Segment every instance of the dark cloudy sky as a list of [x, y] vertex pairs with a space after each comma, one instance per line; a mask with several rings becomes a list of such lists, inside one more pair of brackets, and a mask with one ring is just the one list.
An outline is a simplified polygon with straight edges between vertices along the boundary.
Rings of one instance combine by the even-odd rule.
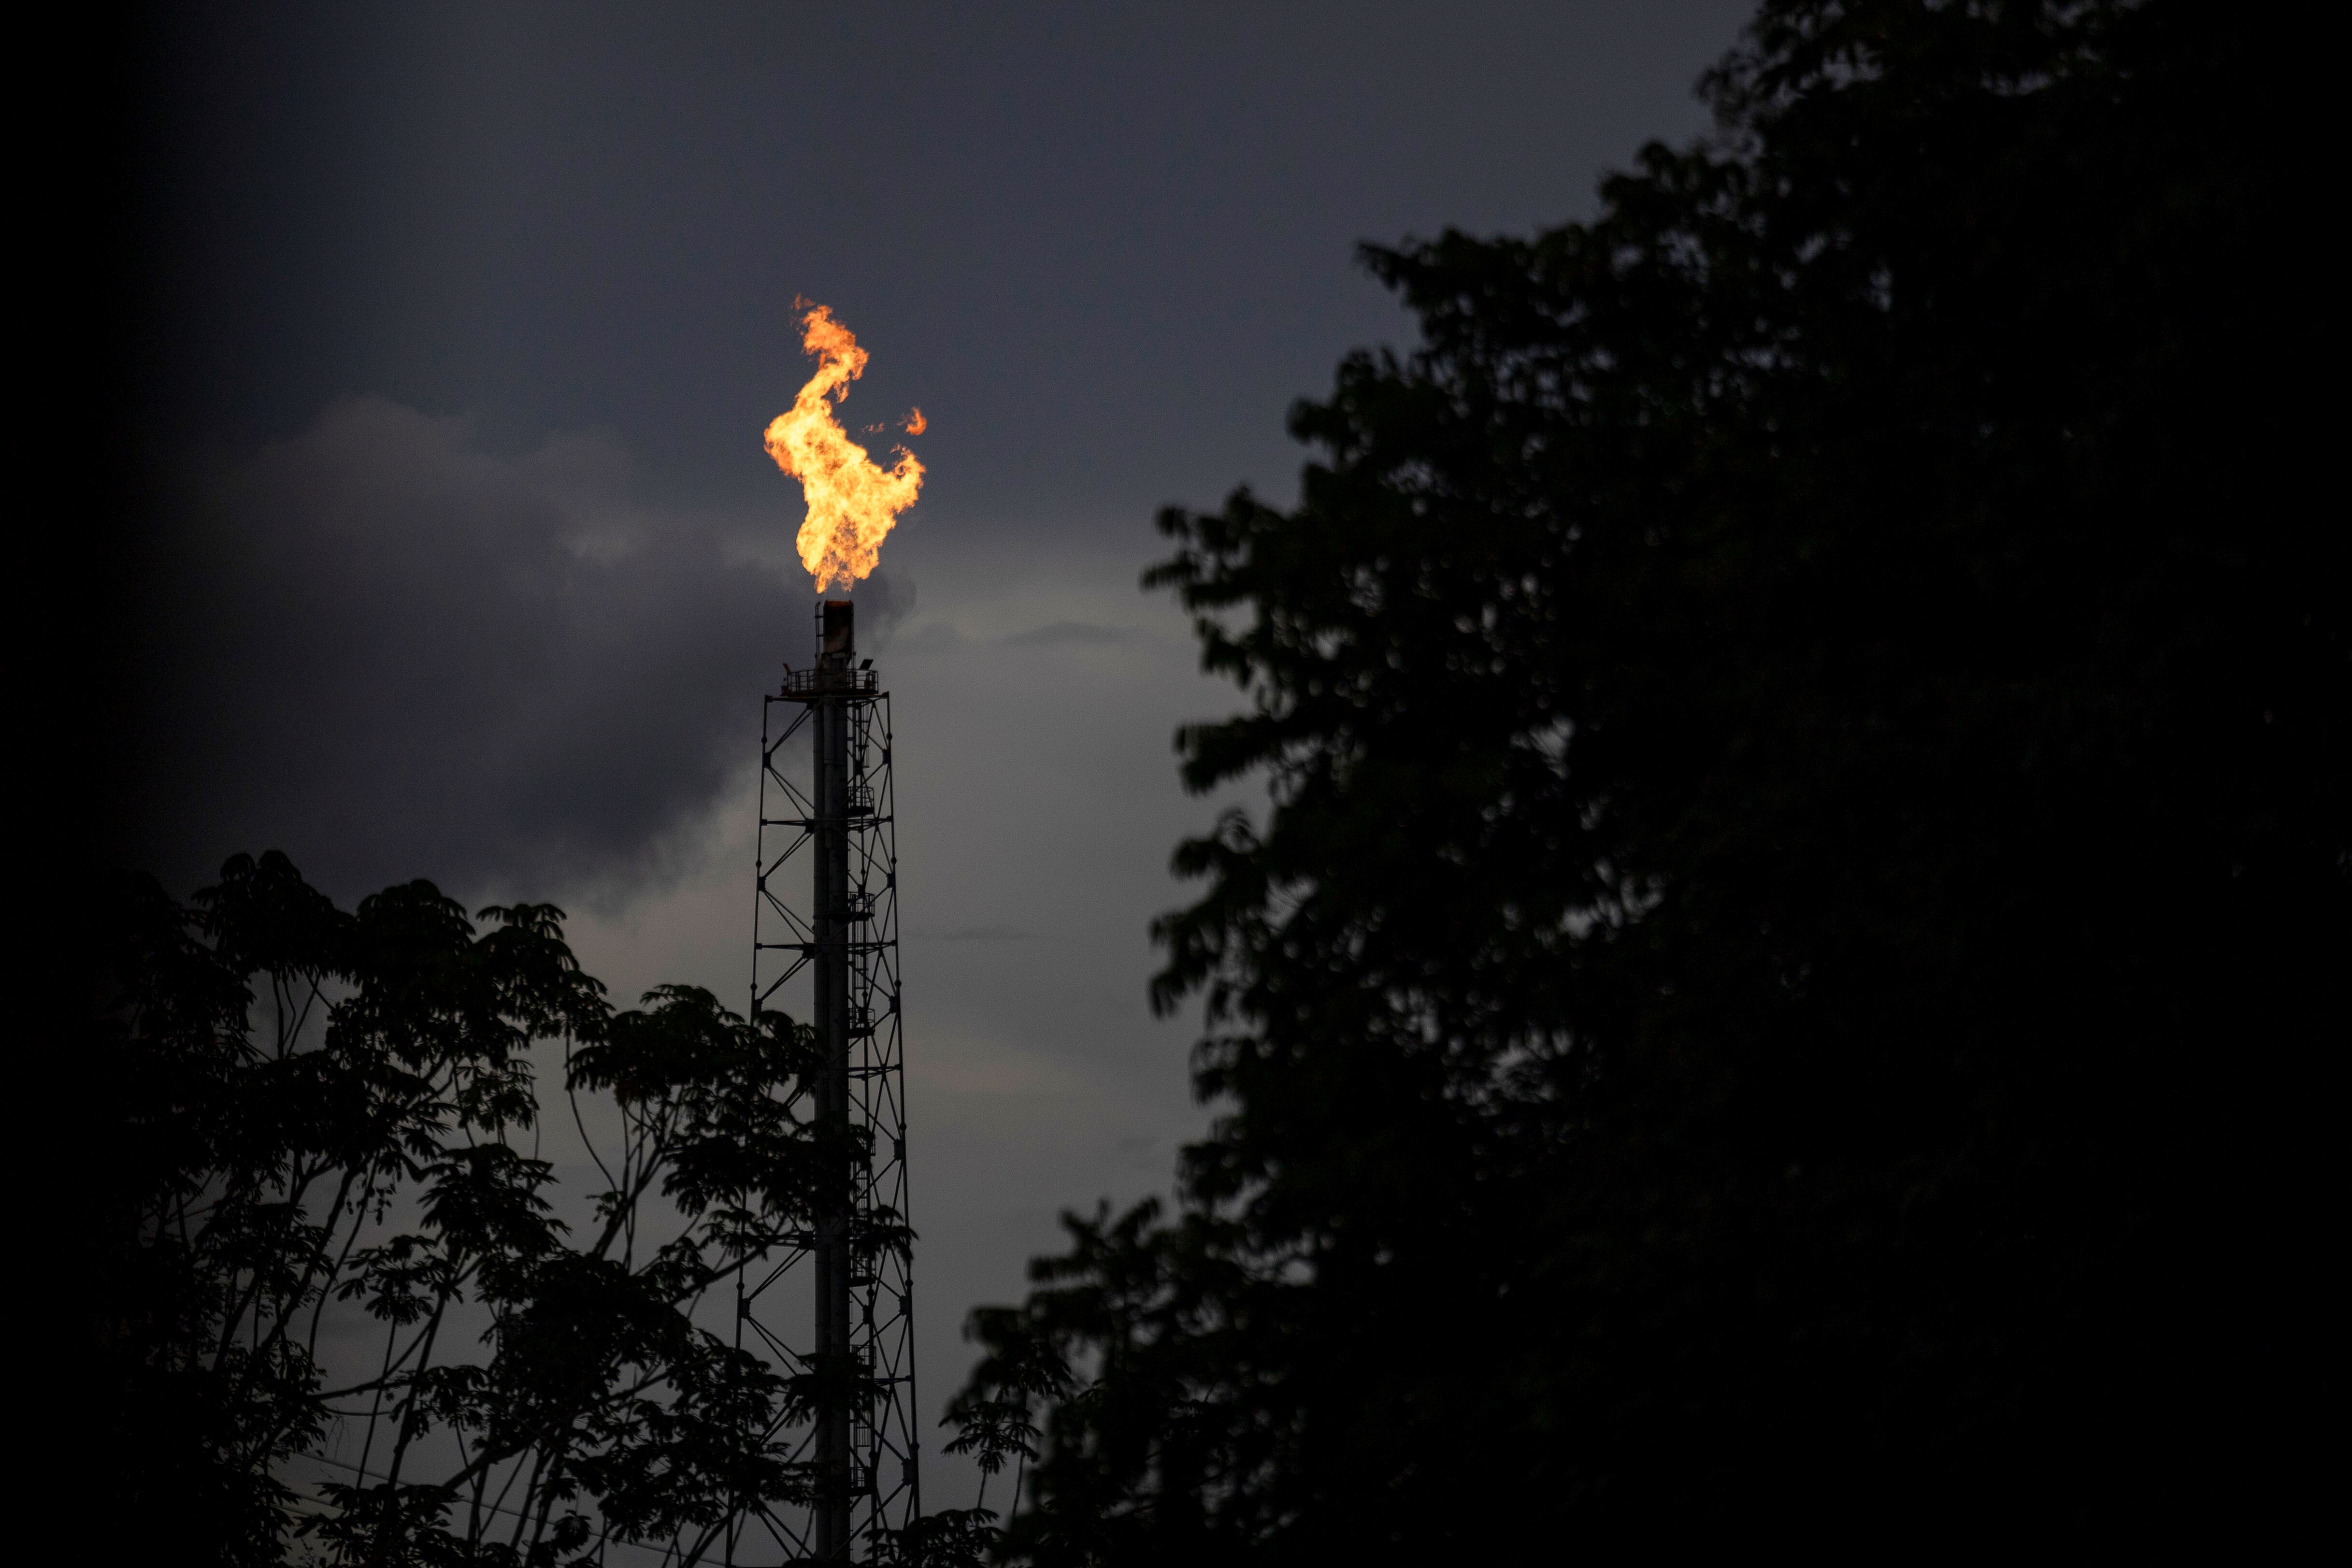
[[[971, 1302], [1012, 1298], [1059, 1207], [1157, 1190], [1202, 1114], [1185, 1093], [1186, 1025], [1148, 1016], [1149, 919], [1181, 898], [1167, 854], [1213, 809], [1176, 788], [1170, 731], [1234, 701], [1197, 675], [1181, 616], [1135, 588], [1162, 503], [1214, 504], [1237, 483], [1287, 499], [1298, 461], [1282, 419], [1351, 346], [1410, 342], [1410, 324], [1350, 261], [1358, 240], [1528, 228], [1589, 214], [1598, 174], [1705, 126], [1691, 85], [1732, 40], [1748, 7], [1721, 0], [1551, 5], [996, 6], [351, 5], [187, 6], [152, 34], [142, 310], [152, 354], [135, 437], [165, 527], [155, 552], [150, 859], [184, 890], [232, 849], [280, 846], [340, 898], [421, 874], [473, 900], [516, 895], [565, 902], [583, 953], [624, 995], [672, 978], [740, 995], [748, 970], [750, 782], [761, 690], [805, 646], [809, 586], [788, 555], [800, 500], [758, 440], [804, 375], [793, 298], [827, 302], [874, 355], [844, 415], [855, 426], [923, 407], [929, 482], [859, 603], [897, 702], [924, 1403], [937, 1410], [965, 1367], [957, 1325]], [[971, 1478], [940, 1470], [929, 1493], [959, 1505]]]

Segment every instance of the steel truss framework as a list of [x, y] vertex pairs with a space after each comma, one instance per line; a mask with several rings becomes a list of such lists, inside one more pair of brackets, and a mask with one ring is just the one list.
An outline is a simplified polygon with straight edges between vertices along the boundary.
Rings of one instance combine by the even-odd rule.
[[[839, 1561], [879, 1556], [886, 1532], [903, 1530], [920, 1515], [910, 1252], [884, 1238], [908, 1219], [890, 705], [873, 669], [850, 668], [846, 605], [836, 605], [845, 636], [814, 670], [789, 671], [782, 689], [763, 700], [751, 995], [752, 1016], [779, 1005], [779, 991], [807, 973], [815, 996], [814, 1023], [832, 1069], [814, 1086], [787, 1090], [814, 1100], [814, 1120], [845, 1127], [859, 1153], [848, 1161], [846, 1213], [819, 1221], [790, 1247], [738, 1272], [736, 1344], [775, 1363], [787, 1375], [830, 1371], [843, 1394], [821, 1403], [815, 1417], [796, 1431], [781, 1420], [774, 1432], [819, 1481], [815, 1505], [766, 1500], [745, 1509], [726, 1532], [725, 1562]], [[791, 742], [806, 736], [812, 777], [804, 784], [792, 776]]]

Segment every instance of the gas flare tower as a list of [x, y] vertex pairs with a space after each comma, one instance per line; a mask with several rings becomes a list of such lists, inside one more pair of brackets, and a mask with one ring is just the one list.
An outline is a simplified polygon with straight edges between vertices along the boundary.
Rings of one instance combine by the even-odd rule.
[[801, 1418], [781, 1417], [777, 1436], [791, 1437], [797, 1473], [808, 1482], [803, 1499], [764, 1500], [745, 1510], [727, 1542], [728, 1562], [764, 1561], [780, 1547], [787, 1560], [841, 1562], [880, 1555], [887, 1536], [919, 1517], [919, 1457], [915, 1395], [890, 706], [872, 661], [856, 658], [852, 602], [821, 603], [815, 667], [793, 671], [763, 704], [751, 994], [753, 1015], [780, 1006], [783, 987], [806, 975], [809, 1016], [821, 1054], [816, 1072], [788, 1091], [804, 1099], [823, 1168], [813, 1226], [781, 1260], [738, 1281], [737, 1344], [770, 1359], [802, 1390]]

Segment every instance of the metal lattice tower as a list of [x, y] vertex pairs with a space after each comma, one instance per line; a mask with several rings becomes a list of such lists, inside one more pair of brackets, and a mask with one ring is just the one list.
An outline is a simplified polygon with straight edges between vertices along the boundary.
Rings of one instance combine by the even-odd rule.
[[[852, 604], [832, 600], [819, 605], [817, 667], [793, 671], [763, 705], [751, 995], [753, 1014], [781, 1005], [780, 990], [805, 974], [824, 1065], [809, 1089], [819, 1139], [843, 1151], [831, 1196], [798, 1244], [738, 1283], [737, 1344], [773, 1359], [788, 1373], [817, 1373], [821, 1392], [813, 1421], [793, 1436], [817, 1485], [814, 1506], [762, 1503], [748, 1510], [728, 1535], [727, 1561], [846, 1560], [877, 1556], [884, 1531], [905, 1529], [920, 1512], [913, 1354], [911, 1254], [887, 1237], [908, 1220], [889, 699], [869, 660], [856, 659]], [[793, 741], [806, 735], [810, 778], [797, 781]]]

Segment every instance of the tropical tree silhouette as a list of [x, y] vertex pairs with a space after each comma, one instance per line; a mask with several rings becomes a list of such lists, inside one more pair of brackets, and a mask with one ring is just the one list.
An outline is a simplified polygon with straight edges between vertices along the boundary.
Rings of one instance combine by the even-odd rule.
[[1312, 449], [1298, 505], [1164, 514], [1176, 552], [1147, 578], [1194, 611], [1205, 663], [1248, 694], [1245, 712], [1179, 736], [1189, 785], [1263, 779], [1274, 798], [1177, 850], [1202, 896], [1160, 921], [1160, 1003], [1205, 1006], [1195, 1082], [1221, 1117], [1182, 1159], [1179, 1205], [1077, 1216], [1024, 1304], [976, 1315], [986, 1358], [959, 1407], [984, 1454], [1034, 1466], [1008, 1549], [1035, 1563], [1554, 1559], [1577, 1542], [1718, 1532], [1913, 1541], [2235, 1521], [2273, 1463], [2257, 1404], [2278, 1322], [2294, 1108], [2318, 1041], [2342, 1038], [2352, 828], [2346, 530], [2298, 499], [2317, 434], [2284, 389], [2315, 300], [2292, 231], [2296, 127], [2252, 15], [2215, 4], [1775, 0], [1706, 84], [1718, 129], [1603, 183], [1600, 216], [1526, 238], [1443, 237], [1364, 254], [1420, 318], [1419, 351], [1352, 356], [1292, 428]]

